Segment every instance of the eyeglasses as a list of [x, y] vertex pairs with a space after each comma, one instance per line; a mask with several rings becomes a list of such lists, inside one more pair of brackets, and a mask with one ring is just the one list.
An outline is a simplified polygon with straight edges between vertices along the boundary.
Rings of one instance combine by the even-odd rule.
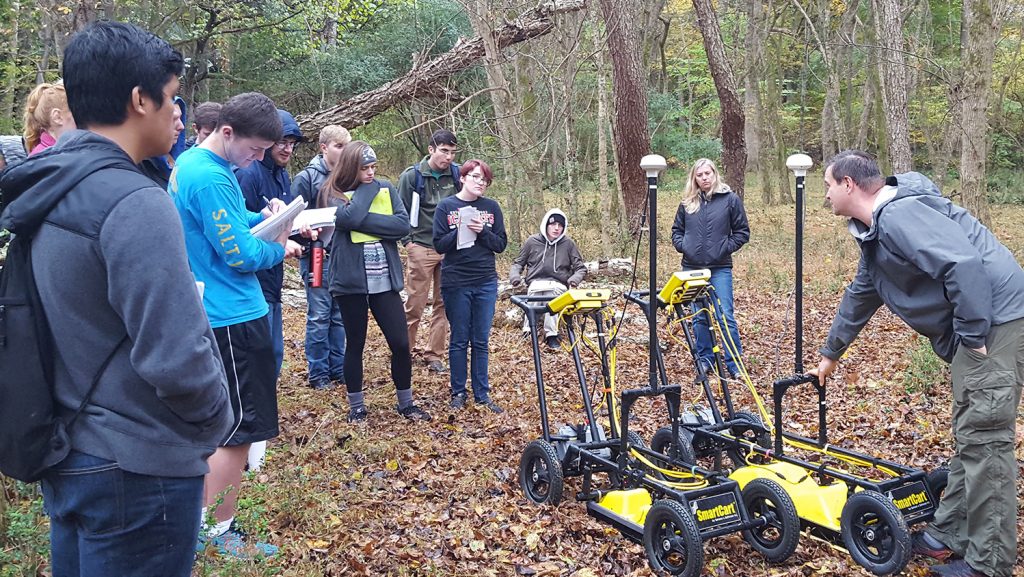
[[454, 157], [457, 153], [457, 149], [442, 147], [436, 149], [436, 153], [437, 152], [444, 156], [449, 157]]
[[485, 175], [481, 174], [472, 173], [466, 176], [472, 179], [477, 182], [487, 184], [489, 184]]
[[274, 144], [274, 148], [279, 150], [292, 149], [299, 143], [293, 140], [289, 140], [287, 141], [279, 141]]

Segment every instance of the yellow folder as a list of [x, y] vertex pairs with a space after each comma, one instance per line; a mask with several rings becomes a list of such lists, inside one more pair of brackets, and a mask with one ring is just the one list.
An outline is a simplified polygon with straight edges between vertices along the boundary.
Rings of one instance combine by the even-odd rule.
[[[393, 213], [390, 192], [387, 187], [381, 187], [372, 202], [369, 209], [369, 213], [388, 215], [392, 215]], [[380, 240], [380, 237], [356, 231], [350, 231], [351, 243], [365, 243]], [[346, 193], [350, 200], [355, 191], [350, 191]]]

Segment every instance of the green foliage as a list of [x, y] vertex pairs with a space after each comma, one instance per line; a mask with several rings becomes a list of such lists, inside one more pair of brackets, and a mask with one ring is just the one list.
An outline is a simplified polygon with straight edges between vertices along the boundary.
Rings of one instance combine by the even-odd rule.
[[934, 384], [947, 381], [948, 367], [934, 352], [928, 339], [920, 335], [914, 336], [916, 346], [909, 353], [909, 363], [903, 375], [903, 386], [908, 393], [931, 393]]
[[43, 511], [43, 503], [38, 484], [26, 484], [4, 477], [0, 477], [0, 577], [34, 577], [40, 574], [47, 564], [49, 553], [48, 523]]

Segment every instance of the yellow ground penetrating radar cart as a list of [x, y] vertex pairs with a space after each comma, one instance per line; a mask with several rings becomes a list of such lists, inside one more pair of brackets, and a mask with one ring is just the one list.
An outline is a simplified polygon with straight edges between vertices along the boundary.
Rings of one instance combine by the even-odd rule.
[[[657, 296], [659, 306], [670, 308], [671, 323], [678, 325], [684, 347], [689, 349], [705, 403], [692, 405], [678, 415], [678, 421], [656, 432], [650, 448], [692, 462], [712, 461], [710, 468], [729, 473], [729, 478], [744, 488], [768, 479], [779, 485], [792, 500], [802, 524], [810, 534], [846, 548], [857, 563], [878, 576], [902, 572], [911, 555], [909, 526], [931, 520], [946, 482], [947, 471], [941, 468], [929, 473], [884, 459], [829, 444], [826, 426], [827, 406], [825, 388], [814, 375], [799, 374], [774, 381], [772, 391], [774, 418], [769, 415], [745, 368], [713, 301], [714, 292], [708, 281], [709, 271], [688, 271], [674, 275]], [[789, 388], [811, 383], [817, 390], [817, 438], [813, 439], [783, 431], [783, 400]], [[693, 321], [695, 315], [704, 315], [709, 324], [715, 359], [709, 366], [697, 356]], [[748, 387], [759, 412], [735, 411], [729, 386], [741, 383]], [[730, 350], [740, 370], [737, 381], [724, 377], [724, 350]], [[723, 466], [722, 454], [730, 456], [731, 470]], [[630, 300], [650, 306], [635, 293]], [[665, 380], [664, 359], [659, 358], [661, 376]], [[710, 384], [717, 379], [720, 385], [719, 396]]]
[[[562, 500], [566, 477], [583, 477], [576, 499], [586, 503], [588, 514], [616, 528], [626, 537], [643, 545], [650, 566], [658, 573], [696, 577], [703, 568], [703, 540], [739, 531], [751, 545], [770, 562], [784, 562], [796, 549], [800, 528], [794, 504], [777, 483], [769, 478], [748, 483], [744, 489], [723, 474], [652, 451], [629, 426], [629, 414], [634, 401], [644, 397], [665, 396], [669, 405], [679, 410], [679, 387], [663, 387], [655, 380], [650, 386], [621, 392], [621, 406], [615, 392], [615, 328], [607, 305], [609, 290], [571, 290], [556, 297], [513, 296], [511, 300], [525, 312], [530, 326], [542, 436], [526, 445], [519, 466], [519, 481], [526, 497], [533, 503], [556, 505]], [[557, 314], [567, 340], [565, 347], [572, 355], [584, 411], [583, 422], [563, 425], [554, 431], [550, 424], [541, 351], [538, 344], [538, 323], [544, 313]], [[589, 382], [580, 351], [588, 350], [601, 360], [600, 382]], [[603, 388], [597, 400], [590, 389]]]

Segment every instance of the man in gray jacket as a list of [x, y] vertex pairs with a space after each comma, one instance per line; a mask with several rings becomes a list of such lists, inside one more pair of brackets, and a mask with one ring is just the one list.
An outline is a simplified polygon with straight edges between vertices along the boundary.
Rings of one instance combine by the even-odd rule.
[[860, 151], [844, 151], [835, 157], [825, 171], [826, 196], [836, 215], [849, 217], [849, 229], [862, 250], [857, 274], [847, 289], [826, 340], [817, 373], [823, 380], [833, 372], [839, 359], [877, 309], [884, 304], [916, 331], [929, 338], [936, 354], [952, 365], [952, 431], [956, 441], [946, 488], [933, 521], [925, 531], [913, 535], [913, 552], [944, 561], [930, 569], [936, 575], [1010, 577], [1016, 557], [1016, 464], [1014, 455], [1015, 419], [1024, 381], [1024, 273], [1010, 251], [968, 211], [945, 199], [931, 181], [916, 172], [883, 179], [874, 158]]
[[[187, 260], [182, 225], [169, 195], [135, 167], [142, 159], [167, 154], [181, 125], [179, 108], [173, 103], [184, 64], [181, 54], [148, 32], [120, 23], [98, 22], [77, 33], [65, 49], [63, 71], [69, 106], [81, 130], [65, 133], [54, 147], [5, 172], [1, 183], [8, 206], [1, 221], [17, 234], [32, 234], [33, 271], [57, 352], [54, 362], [55, 409], [66, 422], [82, 405], [83, 409], [68, 431], [72, 451], [42, 479], [42, 490], [49, 519], [53, 575], [189, 576], [194, 561], [207, 460], [232, 424], [225, 372]], [[100, 375], [90, 398], [86, 392], [96, 374]]]
[[[585, 277], [587, 270], [577, 245], [567, 234], [567, 217], [559, 208], [553, 208], [546, 213], [541, 221], [540, 232], [529, 237], [524, 243], [510, 270], [510, 282], [517, 287], [523, 283], [523, 272], [526, 271], [525, 278], [529, 295], [541, 295], [554, 297], [563, 293], [569, 288], [576, 288]], [[544, 315], [545, 341], [549, 348], [557, 349], [560, 345], [556, 315]], [[529, 331], [528, 321], [524, 320], [524, 331]]]

